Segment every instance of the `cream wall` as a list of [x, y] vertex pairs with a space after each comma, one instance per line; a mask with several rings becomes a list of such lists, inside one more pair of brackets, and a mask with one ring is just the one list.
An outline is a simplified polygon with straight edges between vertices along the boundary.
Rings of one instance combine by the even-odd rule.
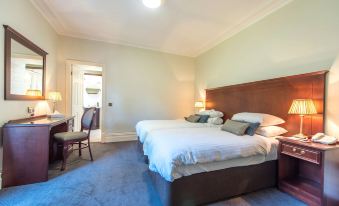
[[1, 25], [6, 24], [10, 26], [50, 54], [47, 55], [47, 91], [56, 89], [56, 79], [54, 78], [56, 74], [56, 57], [58, 36], [54, 30], [33, 6], [28, 0], [0, 0], [0, 22], [1, 26], [0, 37], [0, 94], [0, 106], [1, 110], [0, 121], [0, 125], [11, 119], [21, 118], [27, 116], [27, 107], [36, 105], [39, 101], [5, 101], [4, 98], [4, 36], [4, 29]]
[[[104, 76], [103, 123], [104, 133], [129, 132], [133, 132], [137, 122], [146, 119], [170, 119], [181, 118], [193, 112], [195, 69], [194, 59], [191, 58], [173, 55], [148, 50], [93, 41], [77, 39], [66, 37], [61, 37], [59, 42], [58, 71], [58, 89], [65, 95], [65, 64], [66, 60], [74, 60], [98, 63], [104, 65]], [[65, 112], [65, 101], [58, 106], [60, 111]], [[112, 102], [114, 107], [108, 107], [108, 102]]]
[[297, 74], [326, 69], [330, 69], [328, 91], [327, 120], [326, 118], [327, 131], [331, 134], [339, 136], [338, 126], [339, 122], [339, 60], [334, 64], [336, 57], [339, 53], [339, 0], [295, 0], [293, 2], [227, 40], [205, 53], [199, 56], [196, 60], [197, 69], [196, 74], [196, 100], [204, 97], [204, 89], [209, 88], [273, 78], [276, 77]]

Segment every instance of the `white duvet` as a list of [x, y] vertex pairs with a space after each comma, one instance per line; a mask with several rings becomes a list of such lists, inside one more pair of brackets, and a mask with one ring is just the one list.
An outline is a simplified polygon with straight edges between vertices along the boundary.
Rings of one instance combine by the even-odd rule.
[[138, 136], [141, 143], [145, 143], [144, 142], [150, 132], [157, 130], [167, 129], [180, 128], [191, 128], [212, 127], [220, 127], [220, 125], [216, 125], [208, 123], [192, 123], [187, 121], [183, 119], [179, 119], [175, 120], [146, 120], [138, 122], [136, 126], [136, 132]]
[[191, 165], [229, 160], [233, 160], [239, 158], [244, 158], [254, 156], [260, 157], [260, 160], [255, 163], [261, 163], [265, 161], [268, 154], [272, 148], [272, 141], [270, 141], [266, 138], [258, 135], [252, 136], [239, 136], [220, 130], [220, 128], [179, 128], [177, 129], [157, 130], [150, 132], [143, 146], [145, 155], [147, 155], [149, 159], [149, 166], [150, 170], [157, 172], [168, 181], [172, 181], [176, 178], [175, 174], [176, 168], [185, 165]]

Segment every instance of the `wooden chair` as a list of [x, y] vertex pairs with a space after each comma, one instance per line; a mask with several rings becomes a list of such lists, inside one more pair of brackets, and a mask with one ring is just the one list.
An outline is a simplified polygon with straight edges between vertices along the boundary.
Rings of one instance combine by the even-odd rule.
[[[58, 145], [61, 145], [63, 150], [62, 155], [62, 164], [61, 171], [65, 170], [66, 166], [66, 162], [67, 158], [72, 151], [75, 150], [79, 150], [79, 156], [81, 156], [82, 155], [81, 150], [88, 147], [90, 155], [91, 161], [93, 161], [93, 158], [90, 145], [90, 135], [93, 122], [96, 111], [96, 108], [92, 108], [88, 109], [83, 115], [81, 119], [81, 128], [80, 132], [68, 132], [56, 133], [54, 136], [55, 141], [57, 141]], [[73, 146], [74, 144], [78, 144], [78, 148], [74, 150]], [[83, 143], [81, 142], [86, 141], [87, 139], [88, 143]], [[84, 130], [88, 130], [88, 133], [84, 132]]]

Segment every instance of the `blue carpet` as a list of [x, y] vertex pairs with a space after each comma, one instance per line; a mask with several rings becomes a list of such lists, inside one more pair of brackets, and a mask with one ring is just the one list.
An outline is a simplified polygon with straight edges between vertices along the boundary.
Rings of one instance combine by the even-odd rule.
[[[147, 168], [137, 151], [137, 147], [135, 142], [130, 142], [126, 143], [98, 144], [100, 143], [93, 144], [93, 148], [95, 161], [80, 160], [74, 153], [70, 156], [70, 163], [66, 171], [61, 174], [58, 169], [61, 164], [51, 165], [50, 180], [47, 182], [3, 189], [0, 193], [0, 206], [7, 206], [49, 205], [100, 206], [104, 205], [117, 206], [131, 206], [135, 205], [142, 206], [156, 206], [161, 205], [160, 200], [156, 192], [152, 186], [151, 181], [147, 173]], [[282, 193], [275, 189], [270, 189], [225, 201], [213, 204], [211, 205], [267, 206], [270, 205], [281, 206], [285, 205], [294, 206], [304, 206], [304, 204], [284, 193]], [[83, 158], [88, 158], [88, 153], [84, 152]]]

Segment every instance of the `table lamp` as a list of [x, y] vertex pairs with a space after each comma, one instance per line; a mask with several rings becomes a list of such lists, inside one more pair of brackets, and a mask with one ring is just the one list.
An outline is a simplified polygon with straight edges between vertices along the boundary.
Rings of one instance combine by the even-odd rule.
[[196, 101], [194, 107], [199, 109], [199, 113], [202, 109], [203, 111], [204, 106], [204, 102], [200, 101]]
[[56, 111], [56, 102], [61, 101], [62, 101], [62, 98], [60, 92], [49, 92], [48, 95], [48, 100], [51, 100], [53, 103], [53, 111], [52, 109], [53, 113], [47, 116], [51, 117], [63, 117], [63, 115]]
[[307, 136], [303, 134], [303, 124], [304, 116], [307, 115], [317, 114], [316, 108], [314, 103], [312, 99], [297, 99], [293, 100], [292, 104], [289, 110], [288, 114], [296, 114], [300, 116], [300, 130], [299, 134], [294, 135], [295, 137], [302, 138], [307, 138]]

